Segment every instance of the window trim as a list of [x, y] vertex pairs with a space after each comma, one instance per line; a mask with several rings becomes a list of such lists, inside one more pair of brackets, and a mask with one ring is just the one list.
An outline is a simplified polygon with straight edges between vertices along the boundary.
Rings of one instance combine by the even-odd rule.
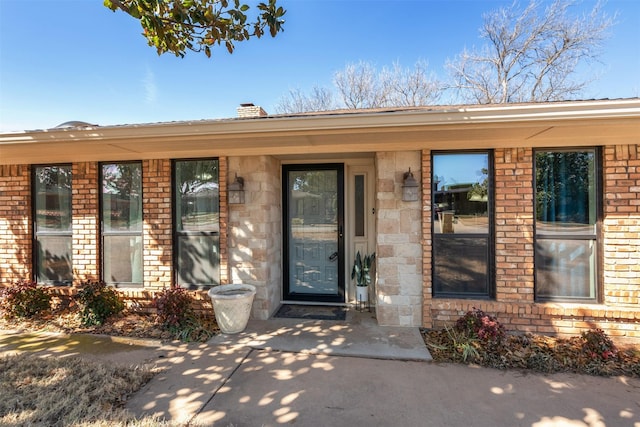
[[[117, 288], [144, 288], [144, 257], [145, 241], [144, 224], [145, 220], [144, 215], [144, 163], [140, 160], [132, 160], [130, 161], [106, 161], [98, 163], [98, 198], [99, 220], [99, 250], [100, 278], [108, 285]], [[103, 166], [111, 164], [140, 164], [140, 186], [141, 192], [140, 196], [141, 206], [140, 210], [142, 226], [140, 232], [122, 231], [110, 231], [105, 233], [104, 220], [103, 179]], [[108, 280], [105, 276], [105, 245], [104, 236], [139, 236], [141, 241], [141, 282], [113, 282]]]
[[[592, 303], [599, 304], [603, 303], [604, 287], [604, 249], [602, 225], [604, 216], [604, 197], [603, 150], [601, 146], [578, 146], [574, 147], [542, 147], [534, 148], [532, 155], [533, 209], [533, 225], [534, 301], [543, 303], [548, 302], [581, 303]], [[560, 153], [579, 152], [582, 151], [593, 151], [595, 163], [594, 168], [595, 179], [595, 205], [596, 211], [595, 232], [590, 234], [572, 235], [551, 233], [538, 235], [537, 228], [537, 181], [536, 154], [540, 152], [551, 152]], [[538, 270], [536, 252], [536, 244], [538, 240], [558, 240], [565, 239], [570, 236], [572, 240], [586, 240], [593, 241], [596, 252], [595, 261], [594, 284], [594, 297], [574, 297], [562, 296], [540, 297], [538, 293]]]
[[[495, 226], [495, 217], [496, 213], [495, 206], [495, 151], [492, 149], [473, 149], [469, 150], [435, 150], [430, 152], [430, 165], [431, 173], [430, 180], [432, 184], [430, 189], [431, 201], [432, 206], [435, 200], [434, 195], [433, 179], [435, 170], [434, 165], [434, 157], [438, 155], [457, 154], [487, 154], [487, 159], [489, 194], [490, 196], [487, 204], [488, 214], [488, 230], [486, 234], [487, 246], [486, 293], [437, 292], [435, 284], [436, 252], [434, 243], [432, 245], [431, 258], [432, 298], [437, 299], [448, 299], [452, 298], [461, 299], [494, 300], [496, 297], [496, 280], [495, 237], [496, 233]], [[433, 219], [433, 211], [430, 211], [430, 216], [431, 238], [433, 243], [437, 239], [442, 239], [442, 233], [435, 233], [435, 223]], [[461, 233], [454, 236], [464, 238], [469, 238], [478, 237], [478, 234]]]
[[[71, 173], [71, 180], [70, 206], [69, 217], [73, 220], [73, 168], [71, 163], [54, 163], [50, 164], [32, 164], [30, 173], [31, 177], [30, 189], [31, 193], [31, 211], [32, 261], [32, 268], [31, 275], [32, 281], [45, 286], [72, 286], [74, 278], [73, 277], [73, 222], [70, 231], [61, 231], [47, 232], [37, 231], [37, 206], [36, 172], [38, 168], [53, 167], [68, 167]], [[38, 238], [39, 235], [48, 236], [69, 237], [71, 244], [71, 279], [68, 281], [39, 281], [39, 267]]]

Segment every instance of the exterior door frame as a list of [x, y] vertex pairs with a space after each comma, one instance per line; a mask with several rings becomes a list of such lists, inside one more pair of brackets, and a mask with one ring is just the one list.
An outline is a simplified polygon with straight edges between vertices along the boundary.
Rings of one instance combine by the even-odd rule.
[[[296, 163], [282, 165], [283, 237], [283, 299], [289, 301], [295, 301], [317, 303], [345, 303], [345, 245], [344, 228], [345, 224], [344, 213], [344, 163]], [[289, 257], [290, 249], [290, 215], [289, 208], [290, 204], [288, 174], [292, 171], [315, 171], [313, 170], [325, 171], [334, 169], [337, 173], [337, 181], [336, 185], [337, 199], [337, 234], [336, 238], [337, 246], [337, 294], [311, 293], [295, 293], [290, 291], [290, 261]]]

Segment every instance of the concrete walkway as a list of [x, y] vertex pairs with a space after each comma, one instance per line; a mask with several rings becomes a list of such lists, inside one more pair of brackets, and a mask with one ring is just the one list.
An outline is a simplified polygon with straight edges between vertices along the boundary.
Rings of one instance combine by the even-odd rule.
[[[107, 337], [89, 337], [89, 347], [74, 335], [60, 341], [51, 336], [15, 344], [17, 336], [0, 335], [0, 354], [14, 351], [35, 351], [59, 355], [72, 354], [98, 356], [88, 353], [103, 345], [100, 357], [119, 363], [152, 363], [165, 369], [128, 401], [127, 408], [139, 416], [154, 415], [180, 423], [198, 426], [278, 426], [282, 425], [311, 426], [567, 426], [640, 426], [640, 380], [622, 377], [608, 378], [563, 374], [545, 375], [425, 362], [430, 359], [417, 328], [380, 328], [365, 314], [347, 322], [299, 321], [292, 319], [274, 319], [267, 321], [251, 321], [244, 333], [231, 336], [219, 335], [206, 344], [162, 344], [155, 342], [113, 342]], [[109, 341], [117, 350], [110, 351]]]

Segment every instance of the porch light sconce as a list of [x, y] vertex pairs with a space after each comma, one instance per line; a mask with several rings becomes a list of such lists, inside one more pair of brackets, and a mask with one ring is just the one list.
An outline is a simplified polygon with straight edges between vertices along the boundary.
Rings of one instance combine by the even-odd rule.
[[402, 198], [403, 201], [417, 201], [419, 194], [419, 186], [412, 173], [410, 167], [408, 172], [403, 173]]
[[233, 181], [228, 187], [228, 204], [244, 204], [245, 202], [244, 180], [242, 177], [238, 177], [236, 172], [234, 183]]

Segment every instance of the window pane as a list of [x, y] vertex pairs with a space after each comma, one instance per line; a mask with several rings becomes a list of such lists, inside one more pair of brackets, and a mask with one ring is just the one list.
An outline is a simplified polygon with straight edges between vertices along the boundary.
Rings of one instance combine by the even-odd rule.
[[73, 278], [72, 273], [72, 241], [71, 236], [38, 236], [37, 241], [37, 281], [40, 283], [54, 283], [58, 284], [65, 283], [71, 283]]
[[71, 191], [72, 179], [70, 166], [47, 166], [35, 168], [35, 180], [34, 184], [35, 200], [35, 210], [36, 214], [35, 223], [35, 228], [36, 232], [47, 231], [71, 231]]
[[592, 149], [587, 151], [563, 152], [536, 152], [536, 234], [595, 234], [596, 214], [595, 153]]
[[493, 294], [490, 284], [490, 231], [491, 227], [489, 213], [491, 193], [489, 174], [489, 152], [483, 153], [448, 153], [434, 154], [432, 166], [433, 234], [433, 293], [437, 296], [445, 296], [468, 297], [489, 296]]
[[119, 164], [102, 164], [102, 190], [103, 232], [120, 231], [142, 231], [142, 167], [140, 163], [123, 163]]
[[434, 233], [438, 234], [443, 233], [468, 234], [487, 233], [489, 229], [488, 216], [489, 189], [488, 168], [488, 153], [468, 153], [466, 154], [439, 154], [433, 156], [433, 177], [434, 189], [433, 193]]
[[488, 238], [448, 238], [438, 237], [433, 240], [435, 257], [433, 286], [436, 293], [443, 294], [465, 294], [488, 295], [488, 279], [487, 275], [488, 255]]
[[178, 284], [187, 287], [191, 285], [215, 285], [219, 284], [219, 236], [189, 236], [183, 235], [178, 237]]
[[361, 237], [365, 236], [365, 211], [364, 213], [365, 203], [364, 199], [365, 193], [365, 175], [357, 175], [353, 177], [355, 181], [354, 183], [355, 197], [354, 203], [355, 225], [355, 236]]
[[596, 299], [596, 253], [597, 249], [596, 232], [598, 197], [598, 187], [596, 178], [597, 162], [596, 149], [572, 151], [565, 150], [551, 151], [536, 151], [535, 158], [536, 199], [536, 231], [535, 254], [536, 280], [536, 297], [543, 299], [563, 298]]
[[177, 225], [177, 231], [206, 231], [219, 232], [219, 203], [218, 160], [195, 160], [193, 161], [179, 161], [175, 163], [175, 185]]
[[143, 280], [142, 253], [142, 236], [107, 235], [103, 239], [104, 243], [103, 258], [104, 272], [103, 276], [106, 283], [122, 283], [141, 284]]
[[217, 159], [205, 159], [201, 160], [187, 160], [174, 162], [174, 196], [176, 241], [175, 252], [177, 281], [179, 285], [186, 287], [215, 285], [220, 283], [219, 255], [219, 163]]
[[536, 292], [538, 297], [546, 298], [555, 297], [586, 298], [595, 298], [595, 265], [595, 240], [537, 239], [536, 246]]

